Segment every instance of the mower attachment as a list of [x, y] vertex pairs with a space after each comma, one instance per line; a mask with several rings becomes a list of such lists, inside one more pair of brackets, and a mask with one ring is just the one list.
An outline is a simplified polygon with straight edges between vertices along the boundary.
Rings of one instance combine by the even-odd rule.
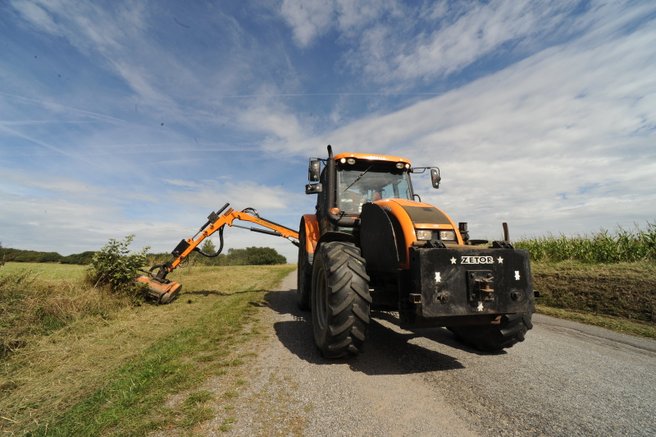
[[182, 285], [174, 281], [166, 280], [159, 280], [155, 277], [142, 275], [137, 278], [135, 282], [146, 284], [148, 287], [147, 295], [159, 304], [165, 304], [169, 303], [176, 298], [180, 291], [181, 291]]
[[[179, 266], [194, 251], [205, 257], [215, 257], [221, 253], [223, 246], [223, 231], [225, 226], [236, 227], [245, 227], [232, 223], [236, 220], [247, 221], [258, 225], [264, 228], [244, 228], [254, 232], [264, 233], [285, 238], [298, 246], [298, 232], [261, 217], [254, 208], [247, 208], [241, 211], [236, 211], [229, 207], [229, 203], [225, 203], [219, 210], [211, 212], [206, 221], [192, 238], [181, 240], [172, 252], [173, 259], [163, 264], [152, 266], [147, 276], [143, 275], [137, 278], [136, 282], [148, 284], [148, 295], [161, 304], [169, 303], [175, 298], [182, 288], [181, 284], [166, 279], [167, 275]], [[215, 254], [206, 254], [198, 247], [203, 240], [218, 231], [220, 239], [220, 246]], [[156, 274], [152, 274], [154, 270], [158, 270]]]

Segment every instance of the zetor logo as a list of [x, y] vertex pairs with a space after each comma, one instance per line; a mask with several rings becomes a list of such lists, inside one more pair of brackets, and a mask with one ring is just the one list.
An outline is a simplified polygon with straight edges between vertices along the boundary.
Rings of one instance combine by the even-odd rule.
[[494, 260], [492, 256], [461, 256], [461, 264], [494, 264]]

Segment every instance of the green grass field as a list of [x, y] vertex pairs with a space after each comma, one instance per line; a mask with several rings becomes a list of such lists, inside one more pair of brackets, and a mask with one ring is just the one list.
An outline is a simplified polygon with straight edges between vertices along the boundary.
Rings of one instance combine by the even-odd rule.
[[[172, 305], [135, 304], [134, 299], [92, 288], [85, 281], [85, 267], [72, 265], [7, 263], [0, 269], [0, 431], [7, 434], [56, 435], [143, 435], [156, 430], [178, 434], [192, 434], [196, 426], [209, 418], [223, 417], [223, 429], [228, 431], [235, 418], [230, 416], [232, 402], [243, 379], [244, 369], [254, 356], [242, 346], [260, 333], [256, 313], [265, 293], [294, 269], [294, 265], [213, 267], [191, 266], [176, 270], [169, 277], [183, 284], [183, 293]], [[542, 293], [537, 311], [634, 334], [656, 338], [655, 310], [656, 266], [653, 262], [594, 264], [571, 260], [562, 262], [533, 262], [534, 287]]]
[[65, 264], [45, 263], [18, 263], [10, 262], [0, 268], [0, 276], [4, 276], [27, 271], [32, 272], [42, 280], [47, 281], [80, 281], [84, 278], [86, 270], [86, 266], [80, 265]]
[[[247, 266], [235, 268], [195, 267], [178, 271], [175, 278], [183, 282], [185, 292], [172, 305], [160, 306], [146, 304], [134, 306], [133, 301], [91, 289], [83, 282], [84, 269], [77, 266], [8, 264], [0, 268], [0, 312], [3, 322], [0, 332], [5, 349], [0, 361], [0, 430], [6, 434], [57, 435], [142, 435], [155, 430], [175, 430], [179, 433], [191, 433], [195, 425], [216, 415], [230, 411], [230, 395], [241, 382], [240, 373], [251, 354], [239, 351], [239, 346], [258, 334], [258, 322], [254, 316], [266, 290], [273, 288], [294, 266]], [[218, 393], [199, 388], [209, 379], [221, 389]], [[44, 311], [56, 319], [54, 324], [44, 319]], [[228, 429], [231, 418], [226, 416]]]

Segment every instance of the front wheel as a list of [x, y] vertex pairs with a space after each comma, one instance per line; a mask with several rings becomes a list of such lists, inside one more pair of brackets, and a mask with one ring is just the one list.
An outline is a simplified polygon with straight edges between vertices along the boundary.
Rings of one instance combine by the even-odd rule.
[[364, 260], [361, 256], [359, 248], [352, 243], [342, 242], [328, 242], [320, 245], [315, 253], [313, 265], [311, 299], [313, 330], [315, 342], [324, 357], [337, 358], [347, 355], [355, 355], [362, 349], [370, 319], [371, 298], [368, 287], [369, 277], [366, 272]]
[[532, 328], [532, 311], [525, 313], [502, 315], [497, 323], [483, 326], [448, 327], [461, 342], [483, 352], [498, 352], [504, 349], [509, 348], [519, 342], [524, 341], [527, 331]]

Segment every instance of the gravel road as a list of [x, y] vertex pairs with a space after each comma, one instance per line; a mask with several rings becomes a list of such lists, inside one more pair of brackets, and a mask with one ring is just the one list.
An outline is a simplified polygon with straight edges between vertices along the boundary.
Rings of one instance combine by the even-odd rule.
[[228, 432], [219, 431], [219, 419], [203, 431], [208, 434], [244, 436], [261, 435], [356, 436], [519, 435], [576, 436], [603, 435], [656, 436], [656, 341], [641, 339], [539, 315], [534, 318], [535, 325], [525, 341], [501, 354], [485, 355], [459, 345], [446, 329], [404, 331], [390, 323], [386, 314], [379, 314], [370, 328], [364, 353], [352, 360], [324, 360], [313, 345], [309, 313], [300, 313], [295, 304], [295, 273], [284, 280], [279, 290], [267, 294], [268, 307], [262, 309], [263, 328], [267, 333], [257, 346], [259, 354], [249, 369], [249, 383], [245, 385], [233, 412], [236, 421]]

